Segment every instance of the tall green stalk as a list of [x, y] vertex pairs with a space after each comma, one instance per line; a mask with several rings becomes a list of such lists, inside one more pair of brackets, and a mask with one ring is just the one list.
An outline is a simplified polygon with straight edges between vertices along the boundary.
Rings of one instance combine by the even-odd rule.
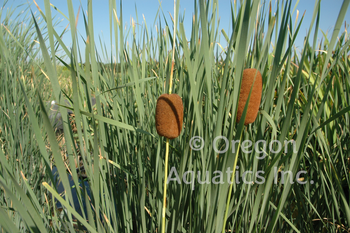
[[[162, 233], [166, 232], [165, 231], [166, 225], [165, 221], [166, 219], [166, 201], [167, 187], [168, 167], [169, 146], [169, 140], [167, 137], [166, 142], [166, 149], [165, 160], [164, 181], [163, 199], [162, 220]], [[171, 63], [171, 67], [169, 83], [169, 90], [168, 92], [169, 96], [172, 92], [173, 82], [173, 73], [175, 61], [175, 57], [176, 39], [176, 34], [177, 28], [176, 30], [177, 20], [177, 13], [176, 8], [177, 10], [176, 0], [174, 0], [174, 19], [173, 17], [174, 23], [173, 43], [172, 56]]]

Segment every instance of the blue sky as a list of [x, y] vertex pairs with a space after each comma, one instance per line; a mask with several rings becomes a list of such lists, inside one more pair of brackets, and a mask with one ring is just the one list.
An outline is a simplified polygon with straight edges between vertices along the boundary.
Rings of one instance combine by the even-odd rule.
[[[147, 24], [149, 30], [155, 31], [154, 21], [158, 10], [159, 4], [159, 0], [123, 0], [123, 17], [124, 25], [130, 26], [132, 17], [135, 21], [137, 16], [141, 25], [143, 25], [143, 16], [145, 17]], [[108, 0], [93, 0], [93, 13], [95, 36], [95, 42], [99, 44], [99, 35], [109, 50], [110, 49], [109, 20]], [[331, 38], [335, 23], [343, 2], [342, 0], [323, 0], [321, 3], [321, 10], [320, 27], [326, 34], [328, 31], [328, 38]], [[305, 17], [300, 30], [296, 44], [300, 51], [303, 43], [303, 39], [306, 35], [308, 29], [309, 29], [315, 1], [307, 0], [300, 0], [296, 9], [299, 10], [299, 20], [305, 11]], [[224, 30], [229, 34], [231, 32], [230, 15], [230, 1], [224, 0], [219, 0], [219, 11], [220, 23], [219, 28]], [[186, 33], [189, 39], [191, 28], [191, 20], [194, 9], [194, 5], [193, 1], [186, 1], [180, 1], [180, 13], [185, 16], [185, 27]], [[169, 12], [173, 15], [173, 0], [164, 0], [160, 3], [169, 23], [171, 22]], [[62, 32], [69, 23], [62, 15], [52, 8], [52, 14], [58, 20], [62, 20], [56, 28], [57, 32]], [[5, 7], [15, 7], [21, 4], [25, 5], [29, 2], [33, 11], [38, 15], [37, 9], [31, 0], [15, 0], [8, 3]], [[51, 3], [57, 7], [61, 11], [68, 16], [67, 2], [62, 0], [51, 0]], [[78, 26], [78, 30], [85, 38], [84, 24], [82, 14], [80, 14]], [[69, 32], [62, 39], [69, 48], [72, 43]], [[80, 1], [73, 1], [74, 10], [76, 15], [80, 4]], [[81, 0], [82, 7], [86, 12], [87, 8], [87, 0]], [[44, 0], [37, 0], [39, 6], [44, 12]], [[350, 13], [348, 9], [345, 19], [346, 23], [350, 23]], [[321, 39], [322, 35], [319, 31], [318, 38], [318, 43]], [[220, 43], [226, 44], [222, 35]], [[117, 8], [119, 12], [119, 0], [117, 0]], [[276, 1], [272, 1], [273, 7], [273, 12]], [[297, 14], [294, 11], [293, 23]], [[297, 1], [293, 0], [292, 9]], [[344, 24], [340, 31], [344, 32]], [[136, 16], [136, 8], [138, 14]]]

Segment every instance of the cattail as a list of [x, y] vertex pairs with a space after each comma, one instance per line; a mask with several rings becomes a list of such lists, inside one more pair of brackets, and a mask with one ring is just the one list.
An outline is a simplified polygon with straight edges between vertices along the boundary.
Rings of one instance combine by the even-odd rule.
[[[257, 70], [252, 68], [250, 69], [245, 69], [243, 72], [243, 77], [242, 79], [240, 92], [238, 106], [237, 114], [237, 118], [236, 121], [239, 122], [243, 113], [244, 108], [250, 92], [251, 86], [254, 84], [250, 98], [250, 99], [244, 124], [245, 125], [249, 124], [254, 122], [257, 116], [261, 100], [262, 88], [262, 78], [261, 73]], [[255, 78], [255, 82], [254, 82], [254, 78]]]
[[183, 105], [182, 100], [180, 96], [176, 94], [162, 94], [157, 100], [155, 121], [156, 119], [156, 129], [158, 134], [165, 137], [169, 139], [173, 139], [179, 136], [181, 132], [182, 128], [183, 120]]

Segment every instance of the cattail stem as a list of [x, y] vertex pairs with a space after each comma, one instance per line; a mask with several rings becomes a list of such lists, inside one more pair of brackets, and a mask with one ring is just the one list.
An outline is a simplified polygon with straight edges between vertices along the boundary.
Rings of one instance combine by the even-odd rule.
[[164, 183], [163, 198], [163, 202], [162, 219], [162, 233], [166, 232], [165, 231], [165, 226], [166, 208], [166, 201], [167, 183], [168, 167], [168, 163], [169, 145], [169, 139], [167, 138], [166, 142], [166, 146], [165, 163], [165, 172]]
[[[262, 79], [261, 75], [259, 71], [255, 69], [245, 69], [243, 72], [243, 78], [240, 93], [238, 106], [237, 119], [238, 123], [241, 119], [242, 115], [244, 115], [244, 125], [254, 122], [256, 118], [258, 112], [261, 99], [262, 83]], [[240, 137], [238, 148], [236, 152], [235, 157], [233, 168], [233, 172], [231, 176], [231, 181], [228, 195], [226, 205], [223, 228], [222, 229], [222, 233], [225, 233], [225, 230], [228, 212], [230, 202], [231, 198], [232, 190], [235, 177], [235, 173], [238, 160], [238, 156], [242, 138], [243, 132], [242, 129]], [[255, 91], [253, 98], [252, 96], [253, 90]], [[248, 112], [250, 119], [247, 119]], [[247, 113], [243, 114], [244, 110]], [[252, 105], [251, 102], [251, 98], [252, 100]]]
[[176, 38], [176, 25], [177, 27], [176, 20], [177, 22], [176, 17], [176, 0], [174, 0], [174, 19], [173, 17], [174, 22], [174, 26], [173, 41], [172, 59], [172, 63], [170, 76], [169, 89], [169, 94], [173, 93], [172, 92], [173, 77], [173, 73], [175, 62], [174, 58], [175, 54]]
[[[163, 201], [162, 220], [162, 233], [166, 232], [165, 231], [165, 226], [166, 206], [166, 201], [167, 185], [168, 165], [169, 145], [169, 139], [167, 138], [166, 142], [166, 146], [165, 165], [165, 173], [164, 182]], [[172, 61], [170, 77], [169, 86], [169, 96], [172, 92], [173, 76], [173, 71], [175, 62], [174, 60], [175, 52], [176, 32], [176, 0], [174, 0], [174, 27], [173, 42]]]
[[[169, 94], [173, 93], [172, 92], [172, 86], [173, 80], [172, 82], [173, 78], [173, 71], [175, 63], [174, 60], [174, 53], [173, 51], [173, 56], [171, 70], [170, 77], [169, 90]], [[174, 49], [173, 50], [174, 52]]]
[[233, 172], [231, 176], [231, 181], [228, 195], [227, 200], [225, 214], [224, 218], [224, 222], [222, 230], [222, 233], [225, 233], [225, 230], [227, 218], [229, 206], [231, 198], [232, 190], [235, 177], [235, 173], [238, 160], [238, 155], [240, 146], [243, 133], [243, 131], [242, 130], [240, 137], [238, 148], [236, 152], [234, 164], [233, 168]]

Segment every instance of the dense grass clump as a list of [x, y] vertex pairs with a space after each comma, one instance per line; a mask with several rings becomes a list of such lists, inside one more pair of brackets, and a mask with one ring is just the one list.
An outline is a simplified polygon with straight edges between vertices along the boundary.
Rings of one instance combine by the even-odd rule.
[[[346, 232], [350, 230], [349, 168], [350, 110], [350, 41], [346, 30], [339, 36], [349, 4], [349, 0], [344, 0], [334, 27], [334, 32], [328, 39], [320, 34], [320, 1], [316, 0], [311, 22], [301, 52], [296, 52], [295, 41], [304, 18], [293, 18], [292, 1], [277, 1], [275, 15], [271, 14], [271, 4], [249, 0], [232, 3], [231, 30], [219, 27], [218, 1], [195, 1], [191, 32], [186, 34], [183, 19], [177, 12], [170, 23], [162, 11], [155, 18], [164, 18], [152, 32], [144, 23], [137, 22], [129, 28], [124, 28], [122, 2], [109, 1], [109, 19], [112, 51], [105, 51], [105, 46], [95, 42], [93, 0], [83, 7], [78, 17], [74, 13], [72, 2], [67, 0], [69, 29], [73, 46], [65, 45], [50, 13], [56, 8], [45, 0], [45, 13], [38, 7], [40, 18], [28, 9], [24, 10], [24, 24], [19, 24], [12, 12], [1, 9], [0, 48], [0, 227], [3, 232], [159, 232], [164, 225], [167, 232]], [[183, 119], [181, 134], [169, 142], [169, 160], [166, 199], [165, 224], [162, 225], [163, 189], [166, 140], [157, 134], [155, 117], [158, 97], [170, 88], [182, 98]], [[246, 126], [244, 121], [250, 117], [249, 105], [244, 104], [241, 116], [237, 116], [243, 74], [248, 67], [261, 72], [261, 100], [255, 120]], [[48, 101], [53, 99], [57, 102], [63, 123], [63, 134], [58, 135], [50, 120]], [[57, 170], [65, 193], [57, 193], [57, 184], [51, 171], [54, 166]], [[75, 28], [76, 20], [84, 20], [86, 34], [80, 35]], [[98, 45], [111, 62], [103, 64], [95, 49]], [[84, 43], [78, 45], [78, 37], [84, 38]], [[172, 27], [176, 21], [178, 26], [173, 34]], [[173, 70], [173, 82], [170, 86], [170, 75]], [[91, 96], [95, 97], [97, 103], [92, 105]], [[179, 13], [179, 1], [174, 7]], [[251, 98], [257, 93], [253, 88]], [[57, 208], [57, 200], [63, 208]], [[172, 49], [175, 55], [172, 63]], [[68, 99], [70, 107], [65, 104]]]

